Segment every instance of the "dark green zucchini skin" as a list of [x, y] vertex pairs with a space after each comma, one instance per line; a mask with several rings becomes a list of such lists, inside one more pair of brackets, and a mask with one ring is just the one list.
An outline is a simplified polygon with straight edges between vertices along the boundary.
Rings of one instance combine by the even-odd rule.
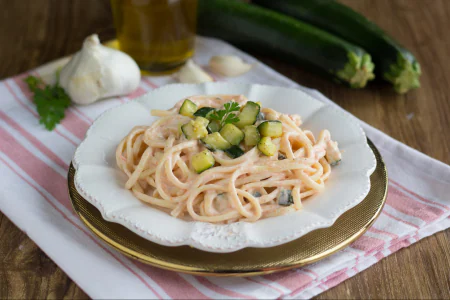
[[231, 158], [237, 158], [245, 154], [245, 153], [239, 146], [235, 145], [236, 146], [233, 146], [228, 149], [224, 150], [225, 153]]
[[375, 24], [360, 14], [348, 7], [333, 0], [254, 0], [251, 2], [264, 7], [291, 16], [321, 28], [363, 48], [370, 53], [376, 66], [376, 73], [378, 78], [382, 78], [392, 83], [396, 91], [400, 93], [404, 93], [413, 88], [416, 88], [420, 86], [419, 78], [421, 73], [419, 64], [413, 54], [402, 46]]
[[292, 63], [298, 63], [307, 66], [318, 73], [330, 75], [338, 81], [346, 83], [353, 87], [364, 87], [368, 80], [373, 79], [373, 65], [369, 55], [365, 50], [331, 34], [306, 23], [296, 20], [292, 18], [255, 5], [251, 5], [244, 2], [232, 0], [200, 0], [198, 12], [198, 30], [200, 34], [215, 37], [226, 40], [239, 47], [257, 52], [274, 56]]

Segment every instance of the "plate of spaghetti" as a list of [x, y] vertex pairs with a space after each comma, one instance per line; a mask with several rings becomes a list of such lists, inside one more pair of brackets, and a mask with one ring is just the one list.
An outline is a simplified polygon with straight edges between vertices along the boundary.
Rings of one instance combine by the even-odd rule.
[[341, 214], [361, 202], [370, 190], [370, 177], [376, 166], [375, 156], [367, 144], [366, 136], [354, 117], [332, 106], [326, 105], [299, 90], [272, 86], [223, 83], [208, 83], [197, 85], [175, 84], [157, 89], [137, 99], [107, 111], [94, 122], [76, 152], [72, 162], [76, 170], [75, 185], [79, 193], [100, 211], [104, 219], [120, 224], [150, 241], [167, 246], [189, 245], [205, 251], [226, 253], [249, 247], [271, 247], [291, 241], [313, 230], [331, 226]]

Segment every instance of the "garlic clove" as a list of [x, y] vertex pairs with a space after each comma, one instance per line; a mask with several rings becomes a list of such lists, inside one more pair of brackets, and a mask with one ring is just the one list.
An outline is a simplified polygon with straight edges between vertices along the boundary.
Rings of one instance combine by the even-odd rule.
[[93, 34], [85, 39], [82, 49], [74, 55], [61, 71], [60, 76], [60, 84], [68, 94], [73, 102], [79, 104], [89, 104], [103, 98], [128, 94], [134, 91], [138, 86], [140, 82], [140, 71], [138, 66], [134, 60], [128, 55], [120, 51], [106, 47], [101, 44], [97, 35]]
[[225, 76], [229, 77], [233, 77], [241, 75], [249, 71], [253, 65], [245, 63], [240, 57], [234, 56], [223, 55], [219, 56], [212, 56], [209, 62], [209, 67], [216, 73]]
[[190, 58], [185, 64], [178, 72], [175, 76], [178, 80], [179, 82], [184, 83], [195, 83], [210, 82], [214, 79], [199, 66], [195, 64]]

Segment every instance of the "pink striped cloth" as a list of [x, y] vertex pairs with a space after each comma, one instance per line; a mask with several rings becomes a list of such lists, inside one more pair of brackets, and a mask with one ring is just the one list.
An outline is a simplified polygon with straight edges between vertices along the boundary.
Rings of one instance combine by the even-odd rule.
[[[66, 117], [54, 131], [48, 132], [38, 122], [38, 116], [29, 91], [22, 80], [29, 74], [37, 74], [47, 79], [66, 59], [0, 82], [1, 111], [0, 118], [0, 210], [22, 230], [52, 259], [92, 298], [310, 298], [334, 286], [370, 266], [390, 254], [436, 232], [450, 227], [450, 167], [412, 149], [362, 122], [367, 134], [381, 152], [388, 168], [390, 180], [387, 203], [381, 215], [367, 233], [347, 248], [317, 263], [298, 269], [270, 275], [247, 278], [203, 278], [162, 270], [139, 263], [120, 254], [98, 239], [84, 227], [73, 211], [67, 193], [67, 171], [75, 149], [93, 120], [107, 109], [128, 101], [162, 85], [174, 82], [171, 76], [143, 78], [138, 90], [128, 97], [107, 100], [87, 106], [73, 106], [68, 109]], [[333, 103], [317, 91], [302, 87], [272, 70], [248, 55], [218, 40], [198, 38], [195, 59], [200, 65], [206, 65], [210, 55], [227, 54], [237, 54], [256, 66], [250, 72], [231, 81], [268, 84], [298, 88], [327, 103]], [[225, 80], [216, 76], [215, 80]]]

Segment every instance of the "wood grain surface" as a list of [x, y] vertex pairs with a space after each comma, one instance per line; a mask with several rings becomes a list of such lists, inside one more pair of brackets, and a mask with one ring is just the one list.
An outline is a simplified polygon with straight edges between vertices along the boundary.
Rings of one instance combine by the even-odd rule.
[[[283, 74], [303, 85], [317, 89], [359, 118], [412, 147], [443, 162], [450, 164], [450, 47], [450, 0], [342, 0], [348, 5], [370, 18], [415, 53], [422, 66], [421, 88], [402, 96], [394, 94], [388, 86], [382, 83], [371, 84], [367, 90], [351, 90], [304, 71], [299, 67], [280, 62], [276, 58], [256, 56], [262, 61]], [[82, 41], [87, 35], [96, 32], [104, 39], [113, 38], [114, 32], [108, 0], [0, 0], [0, 78], [7, 78], [78, 50]], [[416, 299], [421, 298], [450, 299], [450, 229], [425, 239], [384, 259], [378, 263], [334, 288], [318, 296], [319, 299], [339, 298], [352, 299], [368, 298], [375, 299]], [[79, 288], [22, 232], [0, 213], [0, 298], [20, 299], [65, 298], [88, 298], [86, 294]]]

